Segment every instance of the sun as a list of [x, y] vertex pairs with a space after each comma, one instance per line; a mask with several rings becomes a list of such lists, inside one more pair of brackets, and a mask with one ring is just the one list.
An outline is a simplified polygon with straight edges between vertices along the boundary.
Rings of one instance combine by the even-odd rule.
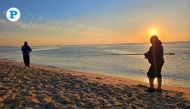
[[150, 34], [153, 35], [158, 35], [158, 29], [151, 29], [151, 30]]
[[160, 36], [160, 32], [162, 32], [158, 30], [161, 30], [155, 27], [150, 27], [150, 29], [149, 27], [147, 31], [148, 37], [146, 38], [149, 38], [154, 35], [159, 36]]
[[147, 35], [146, 39], [150, 39], [151, 37], [155, 35], [159, 37], [160, 37], [162, 31], [160, 30], [163, 30], [159, 27], [153, 27], [155, 26], [147, 28], [146, 32], [148, 33], [146, 33]]
[[155, 30], [152, 30], [153, 35], [155, 32]]

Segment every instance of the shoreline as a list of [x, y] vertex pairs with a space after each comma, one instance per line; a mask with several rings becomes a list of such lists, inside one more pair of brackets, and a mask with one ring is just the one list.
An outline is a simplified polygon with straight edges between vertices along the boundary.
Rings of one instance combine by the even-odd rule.
[[[30, 64], [30, 67], [41, 68], [46, 70], [55, 71], [64, 72], [62, 73], [67, 72], [68, 72], [74, 75], [75, 76], [85, 75], [86, 76], [90, 79], [95, 80], [93, 81], [99, 80], [104, 83], [109, 84], [110, 81], [110, 84], [121, 84], [136, 85], [140, 85], [138, 84], [149, 86], [149, 83], [139, 81], [128, 79], [117, 77], [110, 76], [97, 74], [84, 72], [79, 71], [71, 70], [55, 67], [48, 66], [35, 64]], [[190, 88], [176, 87], [172, 86], [162, 85], [162, 88], [167, 90], [178, 91], [179, 91], [190, 94]], [[14, 63], [19, 65], [24, 66], [24, 64], [25, 63], [21, 62], [12, 61], [4, 59], [0, 59], [0, 62], [9, 62]], [[158, 84], [155, 84], [155, 88], [157, 85]], [[99, 78], [101, 79], [96, 79]], [[103, 80], [104, 79], [106, 80]]]
[[[80, 108], [102, 108], [113, 107], [120, 108], [124, 107], [131, 108], [153, 108], [157, 107], [164, 108], [174, 108], [178, 107], [185, 108], [190, 108], [190, 88], [183, 88], [167, 86], [162, 86], [163, 93], [148, 93], [143, 90], [148, 88], [149, 84], [147, 83], [116, 77], [81, 72], [59, 68], [54, 68], [46, 66], [33, 64], [29, 67], [24, 66], [23, 62], [16, 62], [3, 59], [0, 59], [0, 67], [1, 71], [0, 84], [0, 104], [0, 108], [15, 107], [23, 108], [23, 107], [44, 108], [48, 107], [57, 108], [73, 108], [71, 109]], [[155, 101], [152, 99], [163, 99], [160, 101]], [[23, 103], [25, 99], [28, 103]], [[149, 106], [149, 103], [153, 103], [153, 105]]]

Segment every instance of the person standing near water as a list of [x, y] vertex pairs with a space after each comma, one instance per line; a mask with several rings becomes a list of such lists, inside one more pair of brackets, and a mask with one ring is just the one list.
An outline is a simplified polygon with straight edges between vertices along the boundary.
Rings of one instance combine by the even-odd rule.
[[[155, 91], [163, 93], [162, 92], [161, 86], [162, 84], [162, 79], [161, 70], [164, 63], [164, 60], [163, 55], [164, 49], [162, 45], [162, 42], [158, 39], [159, 38], [155, 35], [150, 38], [150, 42], [152, 45], [149, 49], [149, 51], [143, 55], [146, 57], [144, 58], [148, 59], [148, 60], [151, 65], [148, 72], [147, 73], [148, 79], [149, 77], [150, 88], [147, 90], [144, 91], [151, 92], [155, 92]], [[156, 90], [154, 87], [154, 79], [157, 78], [158, 86], [158, 87]]]
[[21, 49], [22, 50], [23, 58], [25, 65], [26, 66], [28, 66], [29, 68], [30, 64], [30, 52], [33, 50], [29, 47], [31, 46], [28, 46], [28, 44], [25, 40], [24, 44]]

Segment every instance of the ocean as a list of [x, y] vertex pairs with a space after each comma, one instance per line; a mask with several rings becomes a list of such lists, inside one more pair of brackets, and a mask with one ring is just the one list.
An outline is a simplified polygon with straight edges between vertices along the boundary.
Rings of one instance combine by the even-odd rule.
[[[113, 54], [143, 54], [148, 51], [148, 50], [151, 45], [150, 43], [127, 43], [125, 44], [111, 44], [89, 45], [82, 45], [48, 46], [30, 46], [33, 50], [30, 55], [31, 55], [31, 63], [35, 64], [61, 68], [72, 70], [80, 71], [90, 73], [105, 75], [116, 77], [118, 77], [135, 80], [143, 82], [148, 82], [147, 74], [146, 74], [150, 66], [150, 65], [143, 55], [110, 55]], [[175, 53], [175, 55], [164, 55], [165, 62], [162, 69], [163, 85], [179, 87], [186, 88], [190, 88], [190, 42], [164, 42], [163, 45], [165, 53]], [[21, 51], [21, 47], [0, 47], [0, 57], [9, 60], [19, 62], [23, 62], [22, 54]]]

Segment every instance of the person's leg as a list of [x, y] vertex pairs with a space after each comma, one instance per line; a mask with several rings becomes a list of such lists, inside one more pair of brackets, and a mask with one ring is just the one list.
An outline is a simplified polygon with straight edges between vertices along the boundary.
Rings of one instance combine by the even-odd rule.
[[150, 88], [153, 89], [154, 89], [154, 79], [150, 78], [149, 77]]
[[154, 85], [154, 80], [155, 76], [154, 69], [154, 65], [151, 65], [148, 72], [147, 71], [147, 76], [149, 80], [150, 88], [147, 90], [144, 91], [151, 92], [155, 92]]
[[26, 60], [26, 55], [23, 55], [23, 58], [25, 66], [27, 66], [27, 60], [26, 62], [27, 58]]
[[156, 89], [160, 90], [161, 88], [162, 82], [162, 78], [157, 78], [158, 86], [158, 88]]
[[28, 55], [28, 66], [30, 66], [30, 55]]
[[26, 66], [29, 66], [29, 55], [26, 55]]
[[144, 91], [149, 92], [155, 92], [154, 83], [154, 79], [153, 78], [149, 78], [150, 88]]
[[154, 71], [155, 73], [154, 66], [152, 63], [147, 74], [147, 76], [149, 79], [150, 88], [154, 88], [154, 82], [155, 75]]
[[157, 76], [158, 88], [156, 89], [160, 90], [161, 88], [162, 82], [162, 78], [161, 71], [163, 64], [159, 65], [157, 65]]

